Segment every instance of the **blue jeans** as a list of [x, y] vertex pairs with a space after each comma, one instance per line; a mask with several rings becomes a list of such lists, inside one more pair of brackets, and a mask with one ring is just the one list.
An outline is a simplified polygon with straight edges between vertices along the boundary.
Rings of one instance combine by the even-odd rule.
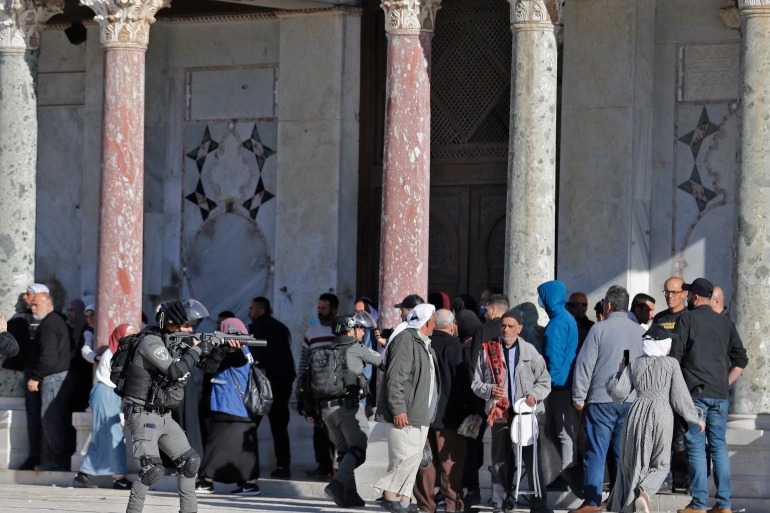
[[603, 483], [605, 468], [605, 462], [609, 448], [612, 446], [615, 460], [615, 467], [617, 468], [620, 456], [623, 429], [631, 403], [588, 403], [586, 410], [586, 425], [587, 435], [584, 461], [585, 477], [584, 495], [586, 504], [597, 506], [601, 504]]
[[726, 425], [728, 412], [729, 400], [725, 399], [693, 398], [693, 402], [703, 413], [703, 417], [706, 423], [706, 429], [704, 433], [700, 433], [698, 424], [691, 424], [685, 434], [685, 442], [688, 454], [688, 460], [690, 472], [690, 487], [692, 498], [692, 508], [697, 509], [705, 509], [708, 496], [707, 489], [707, 467], [705, 442], [708, 441], [713, 467], [713, 476], [716, 487], [716, 503], [719, 508], [731, 508], [731, 491], [730, 464], [726, 439]]

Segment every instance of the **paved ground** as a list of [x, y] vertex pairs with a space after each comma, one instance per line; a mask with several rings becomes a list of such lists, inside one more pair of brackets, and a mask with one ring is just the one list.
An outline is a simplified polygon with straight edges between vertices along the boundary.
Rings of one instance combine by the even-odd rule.
[[[129, 492], [106, 489], [79, 489], [55, 486], [9, 484], [0, 484], [0, 513], [71, 513], [124, 513]], [[370, 501], [365, 508], [347, 509], [340, 509], [328, 500], [309, 498], [287, 497], [236, 497], [223, 493], [198, 497], [199, 513], [239, 513], [243, 512], [258, 513], [305, 513], [350, 511], [385, 513], [376, 503]], [[175, 493], [159, 491], [151, 491], [148, 495], [144, 510], [145, 513], [173, 513], [178, 511], [178, 498]], [[492, 509], [482, 509], [488, 513]]]

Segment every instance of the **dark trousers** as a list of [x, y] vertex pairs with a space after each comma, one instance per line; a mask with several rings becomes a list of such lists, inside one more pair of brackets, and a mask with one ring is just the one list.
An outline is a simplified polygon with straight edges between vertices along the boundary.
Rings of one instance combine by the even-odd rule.
[[42, 438], [42, 420], [41, 422], [42, 398], [40, 392], [30, 392], [26, 387], [26, 382], [30, 379], [32, 374], [31, 369], [24, 369], [24, 376], [25, 402], [29, 450], [28, 459], [34, 464], [40, 463]]
[[315, 458], [318, 464], [318, 468], [322, 473], [331, 474], [333, 470], [333, 457], [335, 450], [334, 444], [331, 441], [327, 433], [323, 428], [314, 425], [313, 432], [313, 442]]
[[435, 495], [435, 488], [437, 473], [440, 474], [440, 489], [444, 494], [446, 502], [445, 507], [445, 512], [457, 512], [465, 510], [462, 500], [462, 482], [463, 468], [466, 457], [466, 446], [465, 437], [457, 434], [456, 430], [448, 429], [434, 429], [430, 428], [428, 434], [428, 442], [431, 446], [433, 457], [432, 464], [425, 469], [419, 468], [413, 492], [417, 503], [421, 511], [432, 513], [436, 511], [437, 507]]
[[479, 471], [483, 464], [484, 447], [483, 442], [484, 435], [487, 428], [486, 417], [479, 428], [479, 435], [474, 439], [463, 437], [466, 443], [467, 451], [466, 459], [463, 468], [463, 473], [462, 478], [463, 486], [469, 490], [479, 491]]
[[[273, 441], [276, 460], [276, 467], [290, 467], [291, 462], [290, 441], [288, 427], [290, 419], [289, 402], [292, 390], [292, 381], [287, 384], [271, 383], [274, 398], [274, 402], [268, 415]], [[261, 423], [262, 417], [259, 417], [256, 422], [257, 428]]]
[[[512, 496], [515, 489], [516, 466], [515, 453], [516, 448], [511, 440], [510, 428], [513, 417], [512, 414], [506, 422], [497, 422], [491, 427], [492, 437], [492, 479], [504, 489], [506, 496]], [[532, 445], [522, 447], [523, 462], [527, 470], [528, 486], [530, 491], [534, 490], [534, 471], [537, 472], [542, 494], [539, 498], [532, 494], [530, 502], [530, 511], [534, 508], [545, 507], [547, 502], [547, 498], [544, 479], [541, 464], [534, 468], [533, 461], [534, 451]], [[538, 461], [540, 461], [540, 445], [537, 443]]]

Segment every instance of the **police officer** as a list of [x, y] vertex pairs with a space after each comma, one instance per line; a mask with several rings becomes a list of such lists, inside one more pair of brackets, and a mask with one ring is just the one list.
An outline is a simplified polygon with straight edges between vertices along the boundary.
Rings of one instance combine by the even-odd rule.
[[343, 376], [346, 392], [342, 397], [318, 402], [317, 408], [329, 433], [329, 437], [337, 449], [338, 471], [333, 479], [325, 488], [325, 494], [340, 507], [357, 507], [366, 505], [364, 501], [358, 494], [353, 470], [365, 462], [369, 431], [368, 421], [364, 413], [364, 406], [359, 400], [365, 393], [367, 386], [363, 371], [366, 364], [380, 365], [382, 357], [379, 353], [361, 344], [366, 329], [373, 329], [377, 324], [368, 312], [358, 312], [354, 315], [336, 316], [332, 330], [337, 337], [332, 347], [345, 352], [346, 369]]
[[202, 458], [191, 447], [183, 430], [171, 416], [171, 410], [178, 406], [184, 396], [184, 386], [192, 368], [197, 365], [207, 372], [215, 371], [225, 354], [241, 345], [231, 340], [227, 345], [212, 348], [210, 342], [204, 342], [192, 337], [187, 341], [169, 338], [168, 334], [176, 332], [192, 332], [197, 323], [208, 316], [208, 311], [201, 303], [193, 299], [183, 301], [167, 301], [160, 304], [156, 313], [157, 327], [147, 327], [140, 333], [141, 337], [129, 354], [129, 362], [124, 387], [126, 424], [133, 438], [133, 456], [139, 460], [140, 470], [131, 490], [126, 513], [138, 513], [142, 511], [148, 488], [164, 476], [164, 468], [159, 453], [160, 449], [173, 460], [178, 470], [178, 491], [180, 499], [180, 513], [197, 513], [195, 480]]

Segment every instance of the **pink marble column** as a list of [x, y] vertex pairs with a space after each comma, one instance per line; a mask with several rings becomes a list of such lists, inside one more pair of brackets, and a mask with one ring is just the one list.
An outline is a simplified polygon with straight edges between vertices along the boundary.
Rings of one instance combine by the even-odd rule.
[[169, 5], [168, 0], [81, 0], [82, 4], [94, 10], [101, 29], [101, 40], [105, 47], [105, 65], [101, 191], [98, 255], [97, 288], [97, 345], [105, 345], [115, 327], [126, 321], [139, 328], [141, 322], [143, 249], [144, 127], [145, 55], [149, 37], [149, 28], [158, 9]]
[[407, 295], [416, 293], [425, 298], [427, 294], [428, 278], [429, 210], [430, 186], [430, 76], [431, 44], [436, 14], [442, 0], [382, 0], [381, 6], [384, 10], [388, 44], [382, 211], [380, 253], [379, 303], [383, 327], [393, 327], [400, 321], [399, 312], [392, 307]]

